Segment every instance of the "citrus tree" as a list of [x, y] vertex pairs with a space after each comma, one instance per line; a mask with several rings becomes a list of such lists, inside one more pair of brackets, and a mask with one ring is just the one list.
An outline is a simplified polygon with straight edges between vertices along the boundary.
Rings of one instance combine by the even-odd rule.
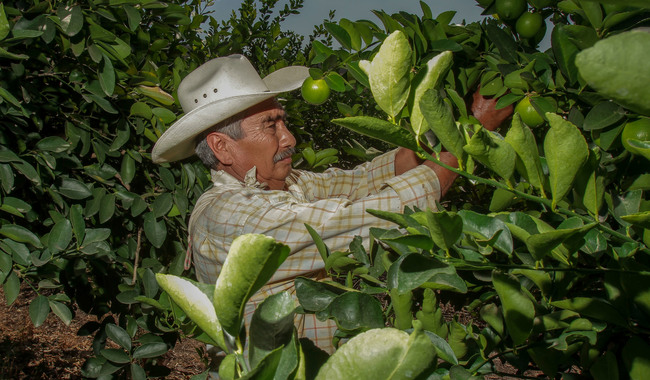
[[[256, 377], [264, 371], [301, 378], [304, 361], [317, 378], [466, 378], [499, 373], [506, 364], [522, 377], [541, 372], [550, 377], [643, 378], [649, 372], [650, 296], [650, 260], [649, 145], [646, 138], [650, 34], [642, 28], [649, 24], [649, 7], [642, 1], [601, 2], [580, 0], [511, 2], [481, 0], [487, 19], [467, 25], [452, 24], [453, 13], [434, 16], [423, 2], [423, 16], [374, 12], [382, 26], [363, 20], [324, 24], [343, 48], [336, 50], [315, 40], [310, 56], [319, 78], [329, 78], [328, 86], [338, 81], [351, 91], [369, 90], [381, 117], [365, 116], [361, 106], [354, 116], [335, 119], [336, 125], [416, 151], [422, 158], [438, 162], [437, 155], [443, 149], [457, 156], [460, 168], [447, 167], [462, 177], [446, 209], [430, 210], [407, 209], [401, 214], [368, 209], [373, 215], [395, 222], [395, 229], [373, 229], [369, 248], [356, 238], [345, 252], [330, 252], [316, 233], [312, 234], [329, 272], [340, 281], [328, 283], [299, 278], [295, 282], [300, 311], [335, 320], [339, 329], [337, 339], [348, 340], [325, 362], [309, 359], [308, 343], [275, 345], [283, 354], [267, 354], [250, 368], [243, 356], [243, 337], [235, 327], [223, 334], [239, 344], [223, 343], [232, 358], [220, 372], [223, 377]], [[489, 132], [469, 113], [471, 98], [475, 90], [497, 99], [497, 107], [516, 105], [512, 120], [498, 132]], [[553, 26], [517, 30], [529, 13], [540, 15]], [[444, 318], [440, 303], [451, 303], [457, 312], [462, 309], [468, 317]], [[545, 33], [551, 33], [551, 49], [542, 53], [537, 46]], [[223, 304], [215, 302], [217, 320]], [[257, 349], [251, 336], [249, 349]]]
[[[182, 113], [174, 94], [181, 79], [197, 66], [218, 55], [243, 53], [256, 63], [263, 74], [291, 64], [304, 64], [302, 38], [281, 30], [280, 22], [300, 9], [302, 1], [294, 1], [274, 14], [275, 1], [243, 1], [238, 13], [220, 24], [209, 13], [211, 2], [130, 0], [100, 1], [5, 1], [0, 4], [0, 278], [7, 304], [11, 306], [23, 288], [36, 292], [29, 308], [31, 320], [38, 328], [52, 312], [68, 325], [78, 310], [97, 316], [98, 322], [87, 323], [78, 333], [94, 336], [93, 355], [82, 370], [85, 377], [106, 376], [144, 378], [145, 374], [162, 376], [169, 372], [156, 358], [171, 349], [180, 336], [184, 318], [171, 309], [169, 300], [152, 301], [160, 292], [154, 273], [183, 274], [186, 248], [186, 221], [197, 197], [210, 185], [208, 173], [201, 163], [191, 159], [176, 165], [152, 165], [149, 152], [157, 139]], [[118, 345], [108, 349], [107, 339]]]

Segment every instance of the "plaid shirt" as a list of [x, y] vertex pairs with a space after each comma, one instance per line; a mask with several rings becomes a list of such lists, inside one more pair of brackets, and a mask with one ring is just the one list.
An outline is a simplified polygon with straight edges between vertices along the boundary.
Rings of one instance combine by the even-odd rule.
[[[270, 295], [289, 290], [295, 297], [294, 280], [297, 275], [319, 280], [325, 277], [324, 269], [325, 265], [304, 224], [308, 224], [318, 232], [331, 251], [345, 250], [356, 235], [363, 237], [366, 247], [370, 227], [395, 228], [394, 224], [367, 214], [366, 209], [402, 212], [405, 206], [434, 209], [440, 197], [439, 181], [433, 170], [421, 165], [399, 176], [394, 174], [395, 149], [351, 170], [331, 169], [321, 173], [294, 170], [287, 179], [288, 190], [267, 190], [255, 180], [255, 169], [250, 171], [243, 182], [222, 171], [212, 171], [214, 186], [200, 197], [192, 214], [189, 230], [197, 277], [203, 283], [215, 283], [234, 238], [245, 233], [265, 234], [289, 246], [291, 254], [269, 281], [247, 304], [245, 314], [247, 327], [257, 304]], [[300, 336], [308, 337], [318, 346], [331, 353], [334, 349], [331, 341], [336, 328], [333, 321], [319, 322], [314, 315], [298, 315], [296, 323]]]

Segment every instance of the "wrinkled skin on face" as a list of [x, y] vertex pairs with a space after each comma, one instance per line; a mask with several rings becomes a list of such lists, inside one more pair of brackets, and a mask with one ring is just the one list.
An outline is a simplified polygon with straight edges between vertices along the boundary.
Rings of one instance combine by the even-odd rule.
[[292, 168], [292, 155], [295, 151], [296, 140], [287, 128], [285, 111], [273, 98], [250, 108], [240, 124], [245, 136], [241, 139], [235, 140], [219, 132], [214, 132], [207, 137], [210, 146], [220, 162], [218, 169], [225, 171], [241, 181], [243, 181], [247, 172], [255, 165], [257, 180], [261, 183], [266, 183], [269, 190], [281, 190], [285, 188], [285, 181]]

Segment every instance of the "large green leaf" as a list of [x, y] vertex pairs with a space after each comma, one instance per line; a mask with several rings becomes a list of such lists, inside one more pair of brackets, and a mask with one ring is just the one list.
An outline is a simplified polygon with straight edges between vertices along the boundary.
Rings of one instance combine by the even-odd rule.
[[562, 243], [570, 239], [579, 239], [582, 241], [583, 236], [591, 229], [597, 225], [596, 223], [592, 223], [585, 226], [548, 231], [537, 234], [533, 234], [526, 238], [525, 242], [530, 252], [536, 260], [541, 260], [555, 248]]
[[456, 157], [461, 160], [464, 155], [463, 147], [465, 144], [465, 140], [454, 119], [453, 112], [450, 105], [443, 99], [438, 89], [431, 89], [426, 91], [420, 102], [420, 109], [430, 128], [434, 133], [444, 148], [450, 152]]
[[[291, 341], [294, 334], [294, 317], [295, 301], [287, 291], [267, 297], [258, 307], [253, 315], [250, 327], [250, 332], [249, 355], [251, 367], [255, 367], [261, 360], [272, 351], [280, 347], [288, 345]], [[294, 369], [297, 364], [297, 360], [295, 361]]]
[[577, 127], [557, 114], [546, 113], [547, 118], [551, 126], [544, 140], [544, 150], [550, 176], [550, 181], [552, 193], [552, 205], [554, 209], [557, 204], [570, 190], [577, 175], [583, 164], [587, 161], [589, 154], [588, 146], [584, 138]]
[[[461, 217], [456, 213], [444, 211], [436, 212], [429, 211], [415, 214], [412, 216], [425, 224], [429, 230], [430, 235], [435, 244], [439, 247], [447, 251], [452, 247], [461, 236], [463, 228], [463, 222]], [[424, 220], [420, 217], [424, 215]]]
[[487, 215], [483, 215], [469, 210], [462, 210], [457, 213], [463, 218], [463, 231], [479, 240], [476, 241], [480, 243], [484, 242], [493, 246], [507, 255], [511, 255], [513, 251], [513, 245], [512, 236], [506, 224], [501, 220]]
[[336, 323], [339, 329], [348, 333], [354, 333], [384, 326], [383, 312], [381, 305], [377, 299], [371, 295], [359, 292], [346, 292], [334, 298], [327, 308], [317, 313], [318, 318], [322, 320], [327, 319], [333, 319]]
[[464, 151], [480, 162], [505, 180], [510, 180], [514, 172], [517, 154], [513, 147], [509, 144], [500, 136], [481, 127], [472, 137], [467, 145], [463, 147]]
[[578, 78], [578, 70], [575, 61], [579, 50], [571, 38], [571, 34], [567, 30], [568, 26], [564, 25], [558, 25], [552, 29], [551, 41], [553, 52], [555, 56], [557, 64], [564, 76], [568, 79], [569, 83], [575, 83]]
[[357, 116], [340, 119], [333, 119], [332, 123], [348, 128], [358, 133], [378, 139], [398, 146], [407, 148], [416, 151], [418, 147], [415, 137], [405, 129], [393, 123], [383, 120], [366, 116]]
[[588, 297], [574, 297], [576, 298], [555, 301], [551, 303], [554, 306], [579, 313], [583, 316], [597, 319], [624, 327], [628, 325], [627, 321], [612, 304], [603, 299]]
[[167, 236], [167, 231], [165, 223], [163, 220], [157, 220], [153, 212], [150, 212], [145, 215], [143, 224], [145, 235], [154, 247], [160, 248], [164, 242]]
[[374, 380], [395, 379], [413, 379], [428, 367], [435, 357], [435, 348], [427, 336], [422, 331], [416, 330], [410, 336], [405, 332], [391, 328], [384, 328], [380, 329], [374, 329], [358, 335], [351, 339], [331, 356], [329, 360], [322, 366], [316, 377], [317, 380], [342, 379]]
[[178, 306], [212, 339], [225, 351], [226, 347], [221, 326], [218, 319], [213, 305], [209, 297], [191, 282], [178, 276], [156, 273], [156, 279], [161, 288], [166, 291]]
[[647, 101], [650, 96], [650, 87], [646, 85], [650, 80], [650, 32], [642, 30], [634, 30], [614, 35], [598, 42], [592, 47], [584, 50], [576, 55], [575, 63], [582, 77], [601, 94], [616, 101], [622, 105], [635, 111], [650, 116], [650, 105]]
[[67, 248], [72, 238], [72, 226], [69, 220], [64, 219], [59, 222], [57, 222], [51, 230], [49, 234], [48, 243], [48, 247], [52, 254], [55, 254], [64, 250]]
[[31, 301], [29, 308], [29, 314], [33, 324], [34, 324], [34, 327], [39, 327], [46, 319], [49, 313], [50, 309], [49, 303], [47, 297], [43, 295], [39, 295]]
[[361, 68], [368, 74], [371, 90], [374, 98], [380, 108], [392, 118], [398, 117], [408, 98], [410, 89], [411, 51], [407, 37], [401, 31], [395, 31], [388, 36], [383, 42], [378, 52], [371, 62], [365, 61], [360, 62]]
[[240, 329], [245, 305], [253, 294], [265, 285], [282, 263], [288, 256], [290, 251], [289, 247], [276, 241], [272, 238], [261, 234], [245, 234], [234, 239], [216, 283], [214, 297], [214, 303], [217, 316], [222, 325], [224, 330], [233, 336], [237, 336]]
[[516, 345], [524, 343], [529, 336], [532, 330], [535, 314], [535, 308], [531, 300], [523, 291], [519, 281], [513, 276], [495, 271], [492, 275], [492, 281], [495, 289], [501, 300], [505, 321], [510, 335]]
[[14, 224], [3, 224], [0, 228], [0, 234], [5, 236], [15, 241], [23, 243], [28, 243], [32, 245], [37, 248], [41, 248], [43, 246], [39, 239], [33, 232], [26, 228], [22, 226]]
[[533, 132], [521, 121], [520, 115], [516, 113], [513, 117], [512, 124], [505, 137], [505, 141], [512, 146], [523, 165], [523, 173], [521, 173], [535, 188], [539, 189], [543, 192], [544, 177], [538, 149]]
[[[457, 276], [455, 268], [451, 265], [444, 263], [440, 260], [417, 253], [409, 253], [401, 256], [390, 266], [387, 277], [387, 288], [397, 288], [401, 292], [406, 292], [417, 288], [426, 283], [436, 283], [439, 277], [445, 280], [447, 278], [440, 275]], [[453, 289], [459, 292], [466, 292], [466, 286], [462, 289]], [[446, 285], [447, 281], [444, 281], [442, 285]]]
[[333, 300], [344, 292], [343, 290], [332, 285], [301, 277], [299, 277], [294, 280], [296, 291], [296, 295], [301, 305], [305, 310], [315, 312], [326, 309], [333, 301]]
[[437, 55], [427, 62], [426, 66], [423, 70], [423, 74], [420, 74], [414, 81], [416, 86], [413, 97], [412, 109], [410, 117], [411, 125], [417, 136], [420, 136], [430, 129], [429, 125], [420, 108], [420, 102], [426, 91], [430, 89], [435, 89], [439, 88], [442, 81], [450, 68], [453, 61], [453, 54], [448, 50]]

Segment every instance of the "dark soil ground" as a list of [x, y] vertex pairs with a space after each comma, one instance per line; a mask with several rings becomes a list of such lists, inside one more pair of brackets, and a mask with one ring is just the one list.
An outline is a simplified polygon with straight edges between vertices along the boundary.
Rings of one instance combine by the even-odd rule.
[[[44, 324], [35, 329], [29, 316], [29, 303], [36, 295], [28, 289], [22, 289], [18, 299], [9, 307], [0, 286], [0, 379], [81, 379], [81, 369], [85, 361], [92, 356], [92, 336], [78, 336], [77, 332], [81, 326], [90, 321], [96, 321], [96, 317], [87, 315], [76, 309], [75, 317], [68, 327], [51, 312]], [[164, 356], [164, 365], [173, 370], [165, 379], [187, 379], [204, 371], [205, 367], [197, 350], [203, 344], [187, 338], [179, 343]]]

